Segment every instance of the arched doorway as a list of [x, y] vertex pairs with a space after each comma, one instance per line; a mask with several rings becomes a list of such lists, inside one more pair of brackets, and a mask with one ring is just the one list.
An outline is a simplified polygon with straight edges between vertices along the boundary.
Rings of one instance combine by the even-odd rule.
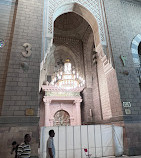
[[70, 125], [70, 117], [69, 113], [63, 110], [60, 110], [56, 112], [54, 116], [54, 126], [66, 126]]

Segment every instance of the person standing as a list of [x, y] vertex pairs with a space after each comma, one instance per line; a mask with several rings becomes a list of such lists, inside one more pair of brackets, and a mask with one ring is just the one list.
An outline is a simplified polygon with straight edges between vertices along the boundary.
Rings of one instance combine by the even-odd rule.
[[18, 146], [17, 154], [17, 158], [30, 158], [31, 151], [30, 144], [29, 144], [31, 140], [31, 138], [29, 134], [26, 134], [24, 137], [24, 143], [20, 143], [22, 144]]
[[47, 141], [47, 150], [46, 148], [47, 154], [47, 158], [55, 158], [55, 149], [53, 137], [55, 136], [55, 134], [54, 130], [50, 130], [49, 133], [49, 137]]
[[17, 158], [17, 154], [18, 146], [19, 146], [16, 141], [13, 141], [12, 144], [12, 148], [11, 153], [12, 155], [15, 150], [15, 158]]

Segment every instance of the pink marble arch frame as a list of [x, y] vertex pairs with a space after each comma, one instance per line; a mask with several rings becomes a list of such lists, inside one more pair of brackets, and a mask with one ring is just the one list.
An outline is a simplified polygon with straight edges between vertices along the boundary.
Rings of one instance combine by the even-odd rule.
[[[80, 107], [82, 100], [80, 94], [80, 93], [83, 89], [84, 88], [77, 88], [69, 90], [63, 89], [50, 85], [42, 85], [42, 89], [45, 93], [45, 94], [43, 97], [43, 103], [44, 104], [40, 105], [40, 126], [53, 126], [54, 122], [54, 116], [57, 111], [63, 110], [67, 112], [70, 116], [70, 125], [73, 126], [77, 125], [81, 125], [81, 111]], [[52, 92], [55, 94], [53, 95], [45, 95], [48, 93], [49, 93]], [[79, 94], [79, 95], [75, 96], [77, 95], [72, 96], [73, 92], [75, 93], [73, 94]], [[62, 95], [57, 95], [61, 92], [63, 94], [64, 94], [64, 96]], [[65, 95], [65, 94], [68, 94], [71, 93], [71, 96], [67, 95], [69, 96]]]

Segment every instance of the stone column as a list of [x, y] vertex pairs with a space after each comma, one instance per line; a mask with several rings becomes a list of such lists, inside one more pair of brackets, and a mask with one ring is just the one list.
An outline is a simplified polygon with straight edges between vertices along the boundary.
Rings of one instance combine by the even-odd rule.
[[76, 108], [76, 121], [77, 125], [81, 125], [81, 115], [80, 106], [80, 102], [82, 102], [82, 99], [78, 99], [80, 100], [76, 100], [74, 101]]
[[70, 125], [73, 126], [75, 125], [74, 121], [74, 117], [70, 117]]
[[50, 120], [49, 122], [50, 114], [50, 106], [51, 100], [46, 100], [45, 103], [45, 119], [44, 117], [45, 121], [44, 122], [44, 126], [47, 126], [45, 127], [50, 126]]
[[54, 126], [54, 118], [50, 118], [49, 120], [50, 122], [50, 126]]

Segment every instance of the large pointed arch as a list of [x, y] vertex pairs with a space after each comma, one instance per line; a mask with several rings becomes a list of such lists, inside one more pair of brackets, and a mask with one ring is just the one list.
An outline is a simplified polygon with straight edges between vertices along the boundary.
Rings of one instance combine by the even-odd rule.
[[[81, 5], [77, 3], [69, 3], [65, 4], [57, 8], [56, 9], [53, 15], [53, 23], [56, 19], [56, 18], [65, 13], [72, 12], [73, 12], [81, 16], [82, 17], [88, 22], [92, 29], [94, 36], [95, 45], [96, 47], [101, 43], [98, 24], [96, 19], [91, 12], [86, 9], [86, 8]], [[53, 29], [54, 31], [54, 28]]]
[[100, 3], [96, 0], [91, 1], [81, 0], [61, 0], [57, 1], [51, 0], [47, 0], [45, 4], [45, 8], [44, 17], [45, 20], [43, 30], [43, 40], [44, 38], [42, 45], [42, 55], [41, 70], [43, 69], [43, 65], [47, 56], [50, 52], [50, 49], [52, 45], [53, 40], [54, 24], [55, 19], [59, 16], [65, 13], [72, 12], [73, 12], [79, 15], [85, 19], [88, 22], [92, 29], [94, 34], [95, 49], [98, 53], [98, 56], [102, 57], [106, 55], [104, 54], [102, 45], [103, 46], [107, 45], [106, 43], [106, 39], [105, 34], [103, 20], [102, 14], [101, 7]]

